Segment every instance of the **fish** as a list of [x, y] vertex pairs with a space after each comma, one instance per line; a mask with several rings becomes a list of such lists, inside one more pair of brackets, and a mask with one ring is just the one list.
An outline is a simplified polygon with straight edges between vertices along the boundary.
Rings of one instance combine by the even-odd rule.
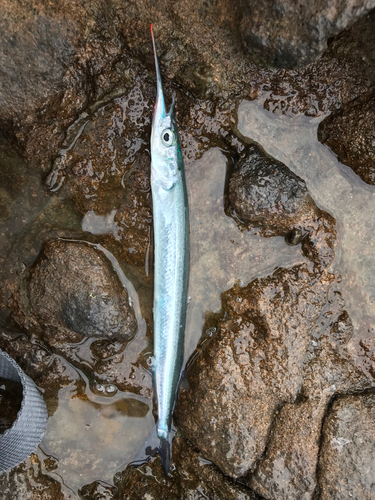
[[165, 475], [168, 475], [171, 457], [171, 422], [183, 366], [186, 316], [188, 296], [189, 254], [189, 234], [188, 199], [184, 165], [180, 138], [175, 115], [175, 100], [173, 99], [169, 112], [167, 112], [161, 75], [152, 24], [151, 35], [155, 60], [157, 92], [153, 115], [151, 137], [151, 186], [153, 209], [154, 243], [154, 294], [153, 313], [154, 335], [154, 377], [158, 417], [156, 425], [157, 436], [160, 442], [159, 450]]

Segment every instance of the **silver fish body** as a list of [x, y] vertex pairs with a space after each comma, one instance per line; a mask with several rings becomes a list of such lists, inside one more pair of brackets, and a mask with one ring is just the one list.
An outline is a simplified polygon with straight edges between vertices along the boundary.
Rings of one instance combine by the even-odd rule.
[[151, 140], [151, 185], [153, 204], [154, 238], [154, 306], [153, 310], [154, 320], [154, 368], [158, 415], [157, 432], [161, 445], [160, 450], [164, 471], [168, 474], [170, 458], [170, 433], [172, 416], [182, 369], [187, 302], [188, 271], [189, 265], [189, 239], [188, 202], [184, 168], [179, 135], [174, 113], [174, 102], [168, 114], [166, 111], [162, 84], [154, 39], [151, 25], [151, 30], [154, 49], [157, 78], [157, 96], [153, 118]]

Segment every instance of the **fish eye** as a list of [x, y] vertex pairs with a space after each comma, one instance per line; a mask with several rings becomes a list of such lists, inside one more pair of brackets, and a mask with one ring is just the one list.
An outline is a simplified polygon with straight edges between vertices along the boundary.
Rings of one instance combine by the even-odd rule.
[[167, 128], [168, 129], [164, 129], [161, 135], [161, 139], [163, 144], [168, 147], [172, 146], [175, 142], [175, 134], [171, 129]]

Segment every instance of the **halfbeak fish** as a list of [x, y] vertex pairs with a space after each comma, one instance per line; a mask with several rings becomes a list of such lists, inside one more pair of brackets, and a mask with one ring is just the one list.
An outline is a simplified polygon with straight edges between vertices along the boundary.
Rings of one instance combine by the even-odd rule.
[[163, 87], [152, 25], [151, 32], [155, 60], [157, 84], [157, 94], [152, 123], [151, 144], [151, 188], [152, 192], [155, 252], [154, 269], [154, 353], [155, 363], [154, 368], [158, 415], [157, 435], [160, 440], [160, 451], [164, 473], [168, 474], [171, 457], [171, 443], [170, 434], [172, 417], [182, 370], [185, 327], [186, 317], [189, 258], [189, 232], [187, 191], [180, 139], [175, 118], [173, 101], [169, 112], [166, 111]]

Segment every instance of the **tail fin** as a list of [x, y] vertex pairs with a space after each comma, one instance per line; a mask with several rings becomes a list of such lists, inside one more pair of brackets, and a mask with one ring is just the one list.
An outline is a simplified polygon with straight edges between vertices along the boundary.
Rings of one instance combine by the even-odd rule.
[[162, 464], [163, 469], [166, 476], [168, 476], [169, 471], [170, 467], [171, 455], [171, 446], [170, 442], [168, 438], [160, 438], [160, 452]]

